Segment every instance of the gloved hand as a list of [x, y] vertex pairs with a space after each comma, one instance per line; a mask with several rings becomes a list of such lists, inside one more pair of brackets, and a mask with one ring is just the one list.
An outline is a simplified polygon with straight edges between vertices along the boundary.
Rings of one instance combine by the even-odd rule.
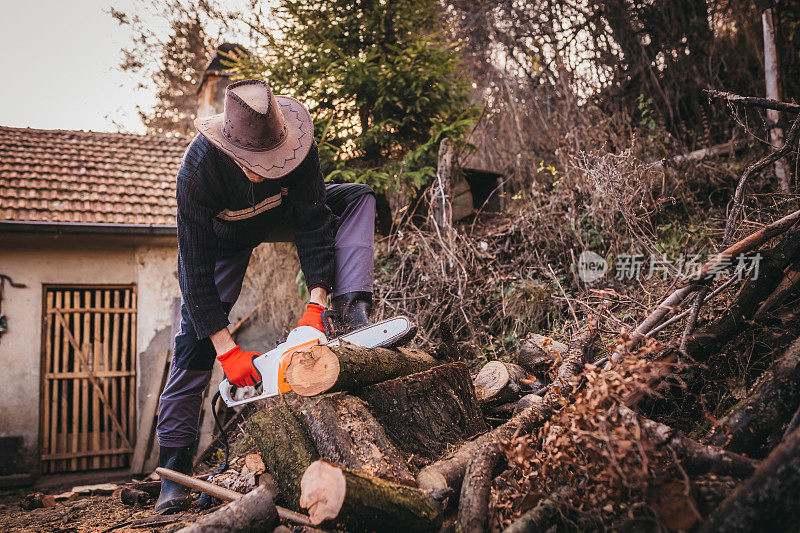
[[225, 375], [230, 383], [238, 387], [253, 386], [257, 382], [261, 381], [261, 375], [257, 369], [253, 366], [253, 359], [261, 354], [256, 352], [245, 351], [241, 350], [239, 344], [227, 352], [216, 357], [220, 362]]
[[312, 303], [308, 303], [306, 311], [299, 321], [298, 323], [298, 327], [306, 325], [313, 327], [318, 330], [324, 332], [324, 328], [322, 316], [322, 312], [327, 308], [318, 304]]

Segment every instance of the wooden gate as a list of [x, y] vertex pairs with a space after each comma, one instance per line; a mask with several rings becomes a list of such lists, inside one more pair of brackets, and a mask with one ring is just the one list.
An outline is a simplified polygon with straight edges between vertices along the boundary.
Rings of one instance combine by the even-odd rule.
[[127, 467], [135, 440], [136, 414], [135, 392], [136, 336], [136, 288], [132, 285], [118, 286], [44, 286], [44, 303], [40, 446], [42, 473], [49, 473]]

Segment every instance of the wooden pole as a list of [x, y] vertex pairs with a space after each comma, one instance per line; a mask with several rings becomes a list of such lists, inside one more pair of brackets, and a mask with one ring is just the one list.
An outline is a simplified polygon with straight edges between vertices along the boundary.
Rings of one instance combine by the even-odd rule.
[[[779, 64], [775, 36], [774, 9], [771, 7], [763, 11], [762, 18], [764, 49], [766, 95], [767, 99], [780, 100]], [[767, 117], [771, 123], [770, 134], [772, 144], [775, 149], [780, 149], [784, 144], [784, 136], [782, 128], [777, 125], [780, 118], [780, 111], [767, 109]], [[784, 159], [780, 159], [775, 162], [775, 172], [782, 192], [790, 194], [789, 177], [789, 167]]]
[[[161, 477], [175, 482], [203, 493], [208, 494], [213, 497], [226, 502], [235, 501], [241, 499], [244, 495], [229, 489], [162, 467], [158, 467], [155, 471]], [[304, 526], [312, 526], [310, 519], [304, 515], [276, 505], [279, 517]]]

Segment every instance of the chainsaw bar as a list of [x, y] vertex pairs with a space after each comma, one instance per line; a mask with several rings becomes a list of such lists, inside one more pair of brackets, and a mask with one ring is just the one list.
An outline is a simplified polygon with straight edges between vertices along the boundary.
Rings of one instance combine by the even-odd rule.
[[[255, 387], [234, 387], [225, 379], [220, 383], [219, 390], [223, 401], [230, 407], [241, 405], [280, 394], [289, 390], [283, 375], [285, 368], [282, 364], [285, 357], [297, 348], [305, 345], [318, 344], [324, 346], [337, 346], [347, 343], [367, 348], [390, 347], [402, 345], [411, 340], [416, 333], [416, 327], [406, 316], [400, 316], [378, 322], [340, 336], [329, 341], [325, 341], [324, 334], [308, 326], [295, 329], [281, 345], [254, 359], [253, 363], [263, 378]], [[307, 336], [312, 333], [311, 339]]]

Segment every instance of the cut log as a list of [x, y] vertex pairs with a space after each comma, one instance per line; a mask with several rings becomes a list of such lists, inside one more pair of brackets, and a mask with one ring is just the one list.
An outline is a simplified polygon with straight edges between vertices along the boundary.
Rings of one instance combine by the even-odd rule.
[[792, 433], [779, 445], [770, 454], [758, 467], [752, 476], [742, 483], [730, 494], [702, 526], [700, 532], [755, 531], [788, 531], [797, 529], [797, 518], [800, 514], [800, 500], [797, 496], [800, 485], [800, 427]]
[[359, 394], [395, 444], [404, 452], [432, 460], [440, 458], [448, 449], [461, 444], [488, 429], [482, 417], [468, 369], [463, 363], [457, 362], [438, 366], [429, 370], [376, 384], [362, 389]]
[[242, 497], [209, 514], [202, 516], [194, 523], [179, 530], [179, 533], [213, 533], [236, 532], [262, 532], [267, 533], [272, 532], [278, 516], [276, 507], [266, 487], [258, 487]]
[[259, 402], [254, 402], [250, 414], [245, 423], [245, 429], [255, 442], [266, 467], [276, 480], [287, 505], [295, 510], [299, 509], [300, 481], [305, 470], [318, 456], [316, 451], [306, 432], [302, 422], [281, 397], [275, 397]]
[[384, 430], [361, 399], [341, 393], [311, 398], [296, 397], [301, 400], [301, 411], [309, 435], [322, 459], [339, 464], [357, 472], [411, 486], [417, 486], [402, 454], [389, 439]]
[[540, 374], [546, 371], [559, 357], [564, 355], [569, 347], [565, 344], [541, 335], [533, 335], [530, 340], [522, 343], [518, 357], [517, 363], [527, 371], [536, 374]]
[[780, 358], [765, 371], [753, 387], [745, 400], [735, 407], [728, 415], [721, 419], [708, 436], [706, 442], [713, 445], [722, 446], [730, 450], [754, 456], [764, 456], [766, 451], [775, 446], [782, 438], [784, 425], [792, 416], [800, 404], [800, 337], [789, 346]]
[[303, 476], [301, 505], [309, 510], [309, 516], [313, 524], [340, 524], [348, 531], [395, 531], [399, 532], [418, 531], [437, 531], [442, 523], [442, 507], [435, 499], [420, 490], [357, 473], [319, 459], [311, 464]]
[[482, 533], [487, 530], [486, 526], [489, 515], [488, 506], [492, 481], [495, 476], [495, 471], [502, 458], [502, 454], [498, 445], [492, 445], [480, 451], [469, 463], [466, 469], [460, 495], [458, 515], [456, 525], [456, 533]]
[[714, 473], [743, 479], [752, 474], [759, 462], [747, 457], [712, 446], [702, 444], [687, 437], [683, 433], [668, 426], [640, 416], [625, 406], [620, 406], [619, 413], [626, 420], [638, 420], [640, 426], [649, 440], [657, 446], [667, 446], [673, 449], [682, 462], [685, 468], [694, 474]]
[[514, 401], [522, 395], [522, 386], [521, 381], [528, 378], [525, 369], [518, 365], [499, 361], [491, 361], [482, 367], [474, 381], [475, 392], [479, 402], [485, 406], [493, 406]]
[[324, 393], [359, 388], [390, 379], [430, 369], [438, 364], [436, 360], [423, 352], [412, 350], [395, 351], [381, 348], [369, 349], [349, 344], [339, 346], [315, 346], [294, 352], [286, 368], [286, 380], [294, 392], [302, 396], [312, 396]]
[[514, 407], [513, 413], [511, 414], [516, 415], [528, 408], [534, 405], [540, 404], [544, 401], [543, 397], [536, 394], [527, 394], [518, 400]]

